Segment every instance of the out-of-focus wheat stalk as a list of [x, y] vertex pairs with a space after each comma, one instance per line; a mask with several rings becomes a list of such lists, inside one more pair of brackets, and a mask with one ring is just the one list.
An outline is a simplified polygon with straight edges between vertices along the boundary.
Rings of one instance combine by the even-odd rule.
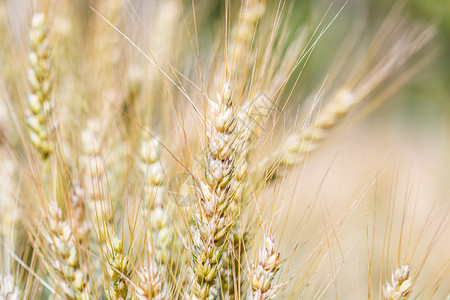
[[139, 160], [139, 164], [144, 180], [144, 191], [141, 211], [150, 224], [148, 235], [149, 240], [146, 246], [146, 252], [144, 265], [138, 273], [141, 282], [140, 287], [136, 292], [136, 296], [140, 299], [165, 299], [166, 295], [168, 269], [172, 252], [171, 248], [173, 229], [170, 229], [170, 213], [167, 209], [167, 189], [164, 183], [164, 172], [162, 167], [160, 158], [161, 154], [161, 146], [158, 140], [152, 138], [142, 139]]
[[28, 80], [31, 91], [28, 96], [28, 100], [29, 110], [27, 118], [27, 123], [29, 127], [30, 138], [33, 144], [39, 151], [43, 158], [47, 158], [54, 148], [53, 143], [49, 138], [53, 125], [50, 118], [52, 114], [54, 104], [52, 100], [51, 90], [52, 86], [50, 75], [51, 77], [51, 47], [48, 38], [48, 25], [46, 22], [46, 16], [42, 13], [37, 13], [33, 16], [30, 33], [31, 49], [29, 53], [29, 57], [30, 67], [28, 71]]
[[96, 229], [100, 243], [105, 243], [111, 233], [112, 215], [112, 210], [107, 189], [107, 182], [105, 170], [106, 170], [100, 146], [101, 136], [96, 135], [100, 126], [96, 120], [90, 120], [81, 134], [82, 152], [82, 172], [84, 179], [84, 185], [86, 193], [87, 204], [91, 216], [94, 221], [95, 231]]

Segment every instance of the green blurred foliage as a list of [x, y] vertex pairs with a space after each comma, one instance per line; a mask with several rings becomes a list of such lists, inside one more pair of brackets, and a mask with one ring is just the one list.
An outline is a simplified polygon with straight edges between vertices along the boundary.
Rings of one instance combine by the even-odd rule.
[[[433, 47], [439, 49], [439, 55], [434, 62], [417, 74], [400, 92], [396, 93], [388, 103], [376, 114], [380, 117], [388, 117], [393, 114], [403, 122], [406, 127], [413, 131], [420, 127], [435, 126], [450, 126], [450, 14], [450, 0], [406, 0], [405, 14], [411, 17], [414, 21], [423, 22], [435, 26], [437, 30], [437, 36], [433, 43]], [[386, 13], [393, 4], [393, 0], [369, 0], [369, 14], [372, 19], [375, 19]]]
[[[424, 112], [430, 112], [430, 116], [437, 117], [437, 120], [428, 119], [427, 121], [442, 122], [442, 118], [448, 121], [450, 114], [450, 21], [450, 1], [446, 0], [410, 0], [408, 3], [408, 9], [416, 19], [424, 21], [435, 25], [438, 30], [438, 35], [436, 41], [436, 47], [441, 48], [441, 54], [433, 64], [416, 78], [415, 84], [409, 90], [405, 90], [408, 96], [413, 98], [413, 105], [408, 110], [414, 118]], [[443, 124], [448, 126], [449, 124]]]
[[411, 10], [415, 12], [419, 16], [428, 20], [438, 25], [442, 33], [450, 44], [450, 1], [446, 0], [411, 0], [409, 4]]

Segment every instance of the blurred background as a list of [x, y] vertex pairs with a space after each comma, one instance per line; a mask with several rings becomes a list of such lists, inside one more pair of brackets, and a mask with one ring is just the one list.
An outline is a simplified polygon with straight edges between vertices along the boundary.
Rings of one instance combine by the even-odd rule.
[[[401, 258], [408, 256], [405, 244], [399, 249], [393, 249], [400, 238], [400, 233], [395, 231], [401, 226], [403, 211], [411, 227], [407, 231], [417, 238], [421, 228], [426, 227], [431, 214], [437, 229], [439, 221], [446, 218], [450, 201], [450, 74], [450, 2], [442, 0], [413, 0], [404, 2], [403, 15], [415, 22], [430, 24], [436, 28], [438, 34], [427, 51], [437, 50], [438, 54], [433, 61], [414, 76], [401, 88], [390, 96], [374, 110], [363, 112], [366, 117], [351, 116], [335, 133], [318, 152], [310, 156], [303, 168], [285, 179], [292, 188], [280, 197], [287, 201], [295, 195], [303, 200], [295, 204], [296, 211], [301, 217], [313, 198], [317, 199], [319, 208], [311, 219], [313, 224], [304, 236], [313, 236], [321, 226], [330, 228], [359, 197], [363, 199], [346, 224], [340, 236], [338, 250], [334, 249], [328, 254], [338, 275], [334, 277], [326, 270], [319, 271], [320, 277], [332, 286], [322, 294], [316, 292], [320, 285], [303, 295], [308, 299], [318, 298], [329, 299], [339, 296], [355, 297], [354, 291], [358, 291], [361, 299], [367, 299], [367, 280], [355, 278], [355, 270], [359, 271], [362, 279], [367, 277], [366, 259], [370, 255], [366, 252], [368, 247], [380, 257], [385, 254], [385, 261], [375, 260], [376, 269], [386, 278], [390, 277], [390, 268], [398, 262], [397, 253], [386, 254], [382, 247], [386, 232], [392, 232], [393, 252], [399, 251]], [[297, 1], [294, 14], [298, 14], [298, 19], [318, 20], [331, 5], [331, 16], [346, 3], [344, 9], [321, 40], [306, 68], [307, 72], [302, 75], [303, 84], [322, 82], [333, 61], [339, 45], [344, 41], [348, 32], [363, 24], [368, 33], [376, 31], [381, 21], [392, 9], [393, 1], [351, 1]], [[426, 292], [417, 298], [445, 299], [450, 292], [449, 267], [450, 231], [447, 219], [439, 239], [418, 278], [418, 285], [427, 286], [429, 278], [442, 266], [444, 277], [442, 287], [435, 295], [430, 296]], [[280, 222], [286, 218], [296, 220], [288, 203], [279, 217]], [[377, 275], [372, 277], [375, 290], [381, 291], [381, 285], [386, 281]], [[374, 245], [370, 244], [370, 232], [372, 224], [377, 224]], [[424, 240], [419, 243], [423, 257], [427, 255], [428, 242]], [[405, 203], [415, 203], [418, 209], [415, 213], [409, 208], [404, 207]], [[316, 248], [307, 246], [298, 251], [308, 253]], [[294, 244], [284, 240], [288, 249], [295, 249]], [[294, 230], [286, 236], [296, 236], [300, 233]], [[389, 229], [389, 214], [392, 218], [393, 229]], [[372, 223], [373, 213], [377, 215], [377, 222]], [[418, 260], [412, 263], [413, 268], [418, 266]], [[392, 204], [397, 210], [390, 211]], [[305, 260], [299, 259], [298, 266]]]

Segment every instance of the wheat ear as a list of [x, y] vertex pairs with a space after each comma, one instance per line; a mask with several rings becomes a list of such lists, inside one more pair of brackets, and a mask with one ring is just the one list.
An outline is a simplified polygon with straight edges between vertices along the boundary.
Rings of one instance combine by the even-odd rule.
[[164, 300], [168, 299], [166, 293], [167, 295], [167, 283], [165, 278], [154, 256], [148, 250], [152, 248], [152, 245], [149, 240], [147, 247], [147, 251], [148, 256], [146, 257], [147, 261], [145, 267], [141, 267], [140, 271], [138, 272], [138, 276], [140, 280], [139, 286], [135, 289], [135, 296], [140, 300], [148, 300], [152, 299], [157, 300]]
[[284, 165], [289, 167], [301, 163], [312, 152], [317, 149], [321, 141], [328, 136], [328, 132], [338, 124], [352, 109], [356, 104], [360, 102], [361, 98], [355, 98], [351, 91], [345, 90], [340, 90], [320, 112], [315, 123], [302, 130], [298, 133], [293, 133], [288, 136], [280, 148], [273, 154], [262, 160], [255, 168], [256, 171], [252, 174], [253, 180], [258, 183], [262, 182], [266, 178], [270, 178], [276, 175], [276, 172], [279, 167]]
[[230, 216], [234, 221], [227, 251], [224, 257], [224, 261], [221, 273], [221, 281], [222, 291], [226, 293], [226, 298], [233, 299], [236, 297], [237, 287], [243, 285], [243, 277], [236, 278], [239, 273], [239, 269], [243, 264], [241, 260], [244, 256], [244, 251], [245, 245], [249, 236], [247, 232], [241, 228], [239, 215], [247, 200], [247, 195], [250, 182], [248, 177], [249, 161], [249, 155], [256, 139], [262, 129], [271, 108], [267, 98], [263, 93], [258, 93], [252, 101], [245, 102], [237, 115], [236, 124], [237, 137], [235, 142], [236, 154], [236, 169], [233, 174], [231, 182], [232, 200], [229, 211]]
[[233, 143], [235, 114], [231, 102], [231, 91], [229, 85], [225, 83], [222, 94], [218, 94], [218, 103], [210, 101], [209, 109], [211, 117], [207, 122], [207, 146], [205, 158], [206, 163], [205, 172], [205, 180], [199, 180], [200, 185], [197, 192], [196, 207], [194, 214], [195, 227], [193, 231], [193, 238], [194, 246], [192, 250], [194, 278], [193, 293], [198, 299], [207, 299], [213, 293], [218, 291], [211, 291], [218, 273], [223, 252], [226, 248], [227, 234], [233, 222], [226, 212], [232, 200], [229, 190], [235, 162]]
[[241, 6], [242, 13], [239, 22], [234, 30], [235, 32], [235, 39], [234, 43], [230, 43], [230, 46], [228, 50], [228, 55], [227, 70], [231, 70], [235, 67], [235, 81], [237, 86], [239, 87], [245, 83], [245, 73], [247, 68], [241, 66], [251, 65], [252, 61], [251, 52], [252, 44], [258, 20], [265, 14], [265, 4], [257, 0], [246, 0], [244, 5]]
[[264, 300], [273, 299], [278, 288], [278, 286], [272, 286], [273, 279], [279, 269], [279, 265], [281, 264], [280, 257], [280, 253], [276, 252], [275, 245], [273, 237], [269, 235], [265, 240], [264, 248], [260, 251], [257, 265], [252, 265], [250, 269], [250, 284], [249, 299], [256, 300]]
[[327, 137], [329, 130], [335, 127], [352, 109], [360, 100], [354, 96], [352, 92], [348, 90], [342, 90], [337, 93], [319, 114], [316, 121], [313, 126], [307, 127], [298, 134], [292, 134], [287, 138], [285, 143], [288, 153], [281, 158], [280, 163], [289, 166], [300, 163], [304, 160], [307, 155], [318, 148], [320, 142]]
[[387, 282], [385, 287], [383, 287], [383, 291], [384, 299], [389, 300], [405, 300], [409, 299], [409, 297], [412, 291], [412, 279], [410, 276], [410, 269], [408, 265], [403, 265], [395, 270], [392, 275], [391, 283]]
[[127, 299], [129, 282], [129, 277], [131, 273], [131, 270], [128, 258], [123, 252], [123, 243], [118, 237], [114, 236], [110, 244], [108, 242], [106, 256], [108, 265], [107, 269], [108, 277], [110, 281], [110, 285], [105, 285], [105, 292], [109, 299], [114, 300]]
[[48, 157], [51, 152], [53, 147], [49, 139], [49, 131], [53, 126], [50, 121], [50, 117], [52, 113], [54, 104], [51, 99], [51, 88], [52, 86], [50, 78], [51, 64], [50, 60], [51, 48], [48, 39], [48, 27], [46, 17], [43, 13], [37, 13], [33, 15], [30, 33], [31, 49], [28, 56], [29, 58], [30, 67], [28, 70], [28, 80], [30, 91], [27, 98], [28, 102], [28, 109], [26, 118], [30, 137], [32, 143], [38, 150], [44, 159]]
[[151, 231], [148, 238], [153, 240], [148, 242], [146, 249], [147, 263], [139, 272], [137, 276], [141, 279], [140, 288], [136, 290], [136, 296], [140, 299], [165, 299], [165, 291], [167, 286], [166, 277], [169, 261], [171, 257], [170, 246], [172, 235], [170, 228], [170, 213], [165, 209], [167, 198], [167, 188], [164, 183], [164, 172], [162, 168], [161, 155], [161, 145], [155, 138], [142, 138], [139, 164], [142, 174], [145, 179], [144, 190], [143, 208], [144, 216], [149, 217]]
[[113, 220], [111, 210], [111, 205], [108, 199], [106, 187], [107, 187], [106, 172], [103, 160], [102, 160], [100, 144], [98, 140], [102, 137], [95, 133], [100, 132], [99, 123], [97, 120], [90, 120], [81, 134], [82, 149], [83, 151], [82, 158], [84, 185], [88, 207], [93, 217], [95, 229], [97, 231], [100, 243], [104, 244], [108, 238], [108, 235], [111, 231]]
[[[389, 17], [385, 25], [376, 36], [369, 47], [368, 53], [363, 60], [358, 62], [356, 66], [356, 71], [340, 84], [340, 88], [331, 95], [330, 100], [320, 112], [315, 123], [299, 132], [290, 134], [282, 145], [269, 157], [263, 160], [255, 167], [254, 176], [255, 182], [259, 183], [267, 178], [273, 178], [279, 166], [285, 166], [289, 167], [303, 162], [307, 156], [319, 146], [320, 142], [328, 136], [329, 130], [337, 126], [342, 119], [354, 109], [360, 103], [376, 97], [378, 102], [384, 100], [396, 90], [403, 83], [405, 79], [416, 73], [423, 62], [417, 63], [404, 72], [409, 76], [399, 79], [393, 79], [393, 75], [400, 69], [429, 42], [435, 35], [433, 28], [424, 28], [420, 26], [408, 26], [404, 19], [397, 15], [393, 25]], [[383, 85], [387, 86], [386, 91], [381, 92], [377, 91]], [[399, 34], [397, 29], [405, 26], [405, 32]]]
[[88, 290], [86, 280], [86, 275], [80, 263], [80, 253], [79, 253], [75, 243], [75, 238], [71, 229], [70, 224], [62, 219], [62, 211], [54, 201], [49, 204], [49, 211], [47, 215], [49, 234], [47, 240], [54, 255], [53, 267], [57, 272], [60, 278], [56, 280], [66, 297], [71, 299], [82, 300], [89, 299]]

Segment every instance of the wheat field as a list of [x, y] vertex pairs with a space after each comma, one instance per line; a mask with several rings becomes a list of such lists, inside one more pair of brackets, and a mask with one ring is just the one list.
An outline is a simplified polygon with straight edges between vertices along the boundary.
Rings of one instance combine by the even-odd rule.
[[[421, 94], [437, 86], [433, 67], [449, 59], [439, 22], [412, 16], [409, 1], [393, 1], [386, 5], [372, 1], [206, 0], [0, 0], [0, 299], [396, 299], [450, 299], [450, 194], [449, 185], [450, 141], [448, 113], [440, 109], [439, 94]], [[437, 111], [422, 122], [407, 119], [413, 114], [425, 115], [433, 108]], [[449, 96], [443, 87], [443, 100]]]

